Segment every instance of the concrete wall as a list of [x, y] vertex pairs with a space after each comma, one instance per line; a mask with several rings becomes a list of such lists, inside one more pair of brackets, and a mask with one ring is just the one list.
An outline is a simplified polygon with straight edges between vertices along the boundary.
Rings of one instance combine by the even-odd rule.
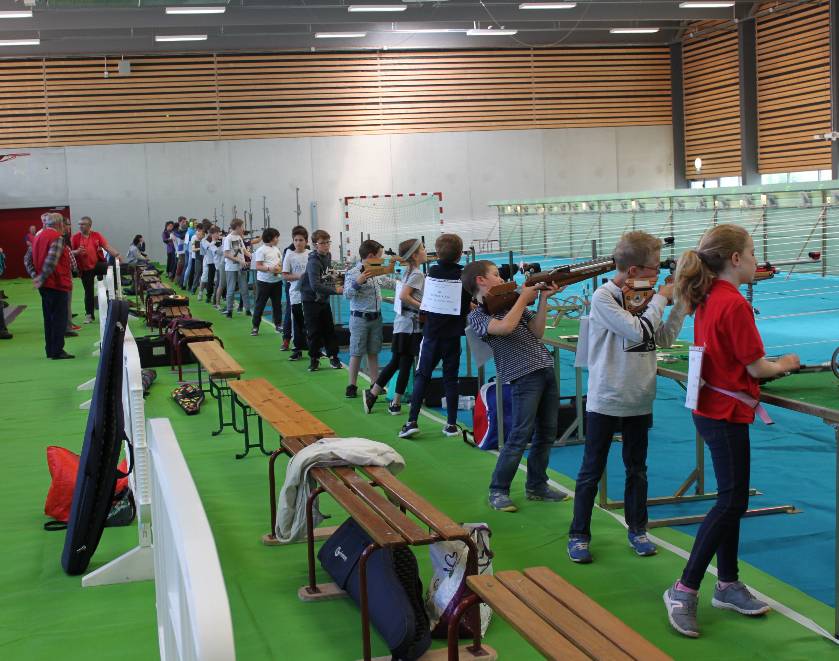
[[287, 239], [295, 218], [295, 187], [299, 187], [303, 223], [311, 226], [310, 203], [317, 203], [318, 227], [337, 232], [343, 211], [339, 199], [351, 195], [443, 191], [445, 220], [452, 222], [496, 221], [495, 211], [486, 205], [491, 200], [673, 188], [673, 175], [671, 126], [589, 129], [433, 133], [392, 135], [150, 144], [31, 149], [31, 155], [0, 164], [0, 208], [69, 205], [75, 222], [84, 214], [93, 217], [95, 227], [124, 252], [135, 234], [143, 234], [153, 257], [160, 259], [163, 253], [159, 238], [164, 222], [180, 215], [212, 219], [214, 211], [229, 221], [234, 203], [241, 213], [251, 198], [255, 226], [262, 227], [262, 197], [266, 196], [272, 222]]

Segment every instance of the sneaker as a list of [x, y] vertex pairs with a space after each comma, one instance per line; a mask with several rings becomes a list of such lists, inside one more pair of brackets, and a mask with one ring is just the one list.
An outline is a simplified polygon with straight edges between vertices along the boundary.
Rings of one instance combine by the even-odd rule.
[[232, 311], [226, 311], [225, 314], [226, 317], [230, 319], [232, 319], [233, 315]]
[[70, 326], [70, 330], [75, 331], [79, 331], [83, 328], [80, 326], [75, 324], [71, 324]]
[[6, 330], [0, 330], [0, 339], [6, 340], [11, 339], [13, 338], [13, 334], [12, 334]]
[[722, 589], [716, 584], [711, 603], [713, 607], [722, 609], [733, 610], [741, 614], [752, 616], [762, 615], [768, 612], [770, 609], [769, 605], [761, 601], [753, 596], [742, 582], [737, 581]]
[[338, 356], [333, 356], [329, 358], [329, 363], [331, 368], [336, 369], [340, 369], [343, 367], [340, 360]]
[[401, 404], [398, 404], [391, 401], [388, 407], [388, 413], [395, 416], [401, 414]]
[[245, 313], [246, 316], [252, 316], [252, 312], [250, 310], [246, 310]]
[[280, 334], [282, 333], [282, 325], [275, 325], [275, 333]]
[[64, 334], [65, 337], [78, 337], [79, 333], [74, 330], [72, 331], [66, 331]]
[[86, 314], [83, 323], [85, 324], [94, 323], [95, 319], [94, 319], [93, 315]]
[[253, 336], [258, 336], [258, 328], [252, 328], [250, 335]]
[[377, 400], [377, 396], [372, 394], [371, 389], [364, 389], [363, 392], [362, 403], [365, 414], [370, 414]]
[[491, 508], [497, 511], [508, 512], [512, 513], [518, 511], [517, 507], [510, 498], [508, 494], [501, 492], [490, 492], [488, 499], [489, 504]]
[[537, 501], [560, 502], [567, 500], [569, 496], [566, 493], [554, 488], [549, 485], [545, 485], [539, 492], [526, 490], [526, 496], [527, 500]]
[[643, 557], [651, 556], [657, 554], [657, 546], [649, 540], [645, 532], [638, 533], [634, 533], [630, 531], [628, 535], [629, 544], [634, 550], [637, 555]]
[[308, 371], [312, 372], [320, 370], [319, 369], [319, 360], [317, 359], [312, 359], [311, 358], [309, 368], [308, 366]]
[[457, 425], [453, 424], [446, 424], [441, 432], [448, 437], [458, 436], [462, 435], [462, 431]]
[[409, 421], [403, 426], [398, 434], [399, 438], [409, 438], [421, 432], [417, 423], [413, 421]]
[[346, 387], [345, 394], [345, 398], [357, 398], [357, 386], [350, 384]]
[[295, 350], [289, 357], [288, 361], [297, 361], [301, 359], [302, 357], [302, 352], [297, 350]]
[[281, 350], [282, 351], [287, 351], [289, 350], [290, 340], [288, 339], [284, 339], [282, 343]]
[[669, 622], [676, 631], [686, 636], [693, 638], [699, 637], [700, 633], [696, 620], [696, 616], [698, 601], [698, 595], [677, 589], [675, 584], [664, 592], [663, 599], [667, 610]]
[[57, 355], [52, 357], [52, 359], [56, 360], [73, 359], [76, 357], [75, 356], [70, 354], [65, 351], [62, 351], [61, 353]]
[[569, 557], [573, 562], [581, 564], [587, 564], [591, 563], [593, 559], [589, 549], [590, 541], [583, 537], [572, 536], [569, 539], [567, 546], [567, 552]]

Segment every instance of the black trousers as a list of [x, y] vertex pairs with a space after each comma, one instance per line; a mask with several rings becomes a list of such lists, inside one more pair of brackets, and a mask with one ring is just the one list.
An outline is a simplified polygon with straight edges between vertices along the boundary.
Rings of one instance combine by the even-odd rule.
[[275, 327], [280, 327], [282, 324], [282, 292], [283, 282], [279, 281], [274, 283], [265, 282], [257, 280], [256, 285], [256, 300], [253, 315], [253, 328], [259, 328], [266, 303], [270, 299], [272, 306], [272, 316]]
[[[295, 351], [301, 351], [306, 350], [308, 346], [304, 318], [304, 312], [302, 303], [293, 304], [287, 303], [290, 309], [292, 332], [292, 341]], [[285, 338], [285, 329], [284, 331], [284, 340]]]
[[335, 334], [331, 308], [328, 302], [311, 302], [306, 301], [302, 302], [310, 358], [320, 358], [322, 347], [328, 357], [337, 356], [338, 350], [337, 340]]
[[194, 255], [192, 270], [190, 274], [190, 283], [188, 289], [194, 294], [198, 287], [203, 270], [203, 257], [199, 254]]
[[176, 268], [177, 260], [175, 252], [167, 252], [166, 273], [170, 278], [174, 278]]
[[94, 270], [88, 270], [86, 271], [81, 271], [80, 276], [84, 290], [84, 299], [85, 311], [87, 315], [94, 317], [95, 309], [95, 288], [94, 284], [96, 275]]
[[216, 268], [215, 264], [211, 264], [208, 266], [208, 270], [207, 291], [206, 300], [209, 304], [211, 302], [213, 294], [215, 290], [215, 284]]
[[42, 308], [44, 323], [45, 351], [47, 358], [52, 358], [61, 354], [64, 349], [64, 335], [67, 328], [68, 318], [68, 312], [69, 292], [49, 288], [41, 287], [39, 291], [42, 301]]

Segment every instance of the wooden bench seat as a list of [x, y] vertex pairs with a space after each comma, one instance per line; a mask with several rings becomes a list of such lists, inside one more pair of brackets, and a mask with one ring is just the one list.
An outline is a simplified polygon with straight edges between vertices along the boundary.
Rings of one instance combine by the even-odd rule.
[[502, 571], [493, 575], [467, 576], [467, 585], [473, 593], [462, 600], [450, 621], [449, 636], [449, 660], [455, 661], [459, 658], [457, 648], [457, 632], [460, 618], [480, 601], [488, 604], [496, 614], [505, 620], [545, 657], [554, 660], [584, 661], [588, 659], [606, 659], [617, 661], [665, 661], [671, 658], [585, 594], [546, 567], [535, 567], [523, 571]]
[[[211, 433], [215, 436], [220, 434], [226, 426], [233, 427], [236, 431], [243, 432], [236, 424], [235, 411], [232, 392], [230, 388], [230, 380], [237, 380], [245, 371], [227, 352], [216, 339], [211, 341], [195, 342], [190, 348], [198, 363], [198, 385], [201, 390], [210, 394], [218, 402], [219, 429]], [[227, 396], [231, 401], [231, 422], [225, 422], [223, 411], [223, 400]], [[207, 372], [208, 378], [208, 388], [204, 390], [202, 375], [203, 370]]]
[[[427, 545], [444, 540], [460, 540], [470, 549], [467, 558], [467, 574], [477, 574], [477, 549], [466, 530], [434, 507], [382, 467], [353, 466], [313, 467], [308, 474], [318, 485], [307, 501], [307, 539], [309, 582], [297, 592], [301, 599], [307, 601], [335, 598], [346, 594], [333, 583], [317, 584], [315, 576], [315, 531], [312, 527], [312, 510], [317, 496], [324, 492], [331, 496], [368, 535], [372, 542], [359, 558], [360, 600], [362, 615], [363, 645], [364, 659], [371, 659], [371, 652], [367, 603], [366, 567], [370, 555], [379, 549], [389, 547]], [[319, 439], [319, 435], [313, 434], [299, 437], [282, 436], [280, 449], [273, 453], [269, 465], [271, 512], [271, 534], [265, 538], [275, 539], [273, 531], [276, 519], [276, 487], [274, 469], [276, 458], [282, 453], [293, 456]], [[477, 609], [471, 614], [473, 629], [477, 633], [471, 649], [477, 658], [491, 659], [495, 657], [481, 649]], [[428, 658], [440, 658], [439, 651]]]
[[[334, 435], [333, 430], [312, 415], [263, 378], [230, 382], [232, 393], [234, 410], [238, 405], [243, 415], [243, 431], [245, 438], [244, 453], [236, 455], [237, 459], [242, 458], [248, 454], [250, 448], [258, 448], [266, 455], [272, 454], [264, 448], [263, 420], [278, 432], [281, 438], [286, 437], [314, 436], [321, 437]], [[251, 443], [248, 418], [255, 415], [258, 420], [258, 443]]]
[[208, 328], [191, 328], [179, 327], [177, 330], [177, 336], [172, 340], [171, 363], [172, 369], [178, 368], [178, 380], [183, 382], [183, 346], [190, 343], [214, 340], [219, 342], [223, 349], [223, 343], [220, 338], [216, 338], [212, 329]]

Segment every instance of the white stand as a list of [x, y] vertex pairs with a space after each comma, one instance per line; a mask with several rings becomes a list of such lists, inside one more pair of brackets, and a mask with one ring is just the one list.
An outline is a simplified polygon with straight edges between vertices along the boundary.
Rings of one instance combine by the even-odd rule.
[[86, 575], [82, 579], [82, 587], [89, 587], [149, 580], [154, 580], [154, 569], [153, 548], [149, 546], [138, 546], [101, 567]]
[[77, 386], [77, 391], [93, 390], [96, 379], [95, 377]]
[[92, 400], [89, 399], [79, 405], [79, 409], [82, 410], [89, 410], [91, 405]]

